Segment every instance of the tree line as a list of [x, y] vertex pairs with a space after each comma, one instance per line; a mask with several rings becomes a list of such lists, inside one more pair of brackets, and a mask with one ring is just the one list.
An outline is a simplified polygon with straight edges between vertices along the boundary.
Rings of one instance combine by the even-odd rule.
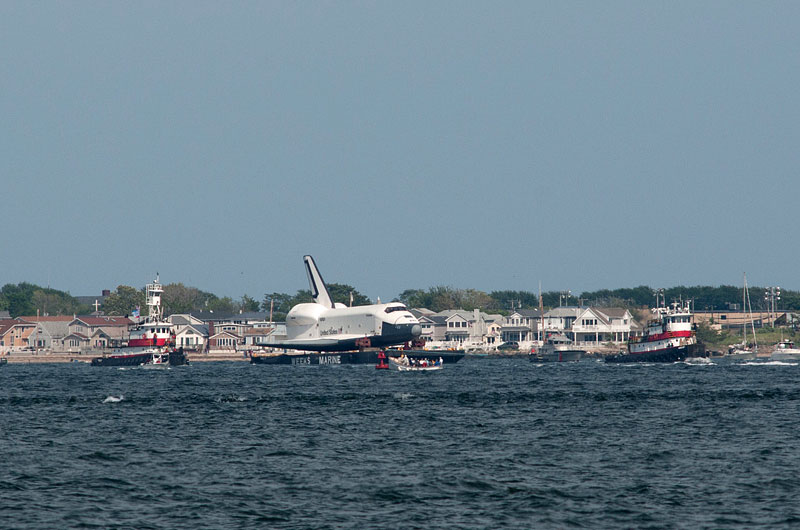
[[[294, 294], [275, 292], [265, 294], [260, 300], [245, 294], [238, 301], [228, 297], [218, 297], [212, 293], [178, 283], [163, 285], [162, 305], [166, 314], [203, 312], [232, 313], [256, 311], [272, 312], [273, 320], [281, 321], [295, 304], [313, 301], [309, 290], [299, 290]], [[436, 312], [450, 309], [471, 310], [478, 309], [484, 312], [506, 314], [519, 309], [534, 309], [539, 307], [539, 293], [512, 290], [485, 292], [473, 289], [461, 289], [445, 286], [438, 286], [425, 289], [406, 289], [395, 299], [411, 307], [426, 308]], [[55, 315], [92, 313], [94, 307], [81, 303], [67, 292], [23, 282], [18, 284], [6, 284], [0, 291], [0, 310], [8, 310], [12, 316], [44, 314]], [[655, 306], [657, 291], [647, 285], [632, 288], [608, 289], [584, 292], [578, 295], [568, 292], [550, 291], [542, 293], [543, 307], [550, 308], [565, 305], [586, 305], [602, 307], [621, 307], [632, 309]], [[723, 311], [742, 305], [742, 292], [741, 287], [729, 286], [710, 287], [706, 286], [686, 287], [680, 286], [660, 290], [665, 301], [693, 300], [695, 310], [708, 310]], [[146, 315], [145, 289], [121, 285], [104, 299], [101, 309], [106, 315], [127, 316], [137, 307]], [[334, 302], [346, 305], [363, 305], [373, 302], [348, 284], [330, 283], [328, 288]], [[800, 311], [800, 291], [782, 290], [778, 310]], [[750, 291], [752, 307], [756, 311], [768, 309], [764, 288], [752, 287]]]

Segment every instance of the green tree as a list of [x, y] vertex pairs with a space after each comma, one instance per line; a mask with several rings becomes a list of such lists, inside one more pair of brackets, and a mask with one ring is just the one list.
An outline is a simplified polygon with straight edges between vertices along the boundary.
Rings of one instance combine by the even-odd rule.
[[66, 293], [52, 289], [36, 289], [33, 293], [31, 301], [35, 309], [31, 314], [50, 315], [65, 315], [91, 312], [95, 308], [78, 303], [76, 299]]
[[216, 313], [234, 313], [238, 311], [238, 307], [230, 297], [224, 297], [220, 298], [214, 297], [213, 299], [209, 300], [207, 305], [207, 309]]
[[105, 314], [110, 315], [123, 316], [130, 315], [136, 307], [140, 308], [142, 316], [146, 316], [147, 312], [145, 305], [145, 292], [136, 288], [124, 285], [119, 285], [116, 290], [106, 297], [102, 307]]
[[203, 310], [205, 306], [205, 302], [210, 299], [217, 298], [212, 294], [204, 292], [194, 287], [188, 287], [181, 283], [174, 283], [163, 286], [164, 291], [162, 303], [164, 308], [164, 314], [168, 315], [180, 313], [189, 313]]
[[32, 301], [33, 294], [38, 286], [24, 282], [17, 284], [6, 284], [0, 292], [12, 317], [23, 315], [30, 315], [35, 314], [35, 308]]
[[538, 294], [527, 291], [515, 291], [508, 290], [504, 291], [493, 291], [490, 295], [495, 302], [496, 309], [502, 309], [509, 310], [513, 307], [516, 309], [535, 309], [539, 307]]
[[372, 302], [369, 298], [360, 293], [354, 288], [346, 284], [331, 283], [327, 285], [328, 290], [334, 303], [341, 303], [348, 306], [350, 305], [350, 297], [352, 292], [353, 298], [353, 306], [372, 304]]
[[245, 294], [242, 298], [240, 304], [241, 310], [244, 312], [255, 312], [259, 311], [260, 307], [258, 301], [251, 297]]
[[291, 308], [292, 296], [287, 294], [274, 292], [275, 293], [268, 293], [264, 295], [264, 299], [261, 306], [263, 311], [268, 312], [272, 310], [273, 314], [281, 313], [285, 315]]

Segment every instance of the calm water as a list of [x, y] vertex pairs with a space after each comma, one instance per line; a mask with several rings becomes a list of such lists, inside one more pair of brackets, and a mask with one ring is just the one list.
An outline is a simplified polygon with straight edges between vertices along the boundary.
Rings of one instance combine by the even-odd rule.
[[800, 367], [795, 364], [714, 366], [686, 365], [608, 366], [594, 361], [559, 365], [534, 365], [523, 359], [468, 359], [434, 373], [379, 372], [370, 366], [304, 367], [253, 366], [242, 363], [202, 363], [163, 371], [90, 367], [85, 365], [4, 366], [0, 370], [0, 528], [624, 528], [775, 528], [800, 526], [800, 446]]

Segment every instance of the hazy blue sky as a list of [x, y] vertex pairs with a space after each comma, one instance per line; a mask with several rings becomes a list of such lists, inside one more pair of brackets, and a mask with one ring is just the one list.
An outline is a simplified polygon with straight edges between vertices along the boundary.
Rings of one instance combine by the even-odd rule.
[[389, 299], [405, 289], [441, 285], [490, 291], [503, 289], [580, 291], [615, 287], [740, 284], [745, 270], [750, 284], [799, 289], [798, 214], [800, 151], [800, 2], [641, 2], [622, 2], [194, 2], [0, 2], [0, 284], [28, 281], [83, 295], [124, 284], [142, 287], [158, 270], [164, 283], [179, 282], [233, 298], [308, 288], [301, 256], [312, 253], [327, 281], [351, 284], [368, 296]]

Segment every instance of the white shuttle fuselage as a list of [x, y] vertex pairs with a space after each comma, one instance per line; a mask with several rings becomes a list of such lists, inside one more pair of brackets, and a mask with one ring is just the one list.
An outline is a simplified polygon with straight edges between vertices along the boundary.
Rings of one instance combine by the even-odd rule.
[[289, 312], [286, 319], [287, 340], [277, 344], [281, 347], [313, 351], [346, 351], [365, 346], [380, 347], [401, 344], [418, 338], [421, 333], [421, 327], [418, 321], [402, 303], [397, 302], [350, 307], [340, 304], [334, 304], [317, 268], [312, 257], [307, 255], [304, 259], [314, 302], [295, 305]]

